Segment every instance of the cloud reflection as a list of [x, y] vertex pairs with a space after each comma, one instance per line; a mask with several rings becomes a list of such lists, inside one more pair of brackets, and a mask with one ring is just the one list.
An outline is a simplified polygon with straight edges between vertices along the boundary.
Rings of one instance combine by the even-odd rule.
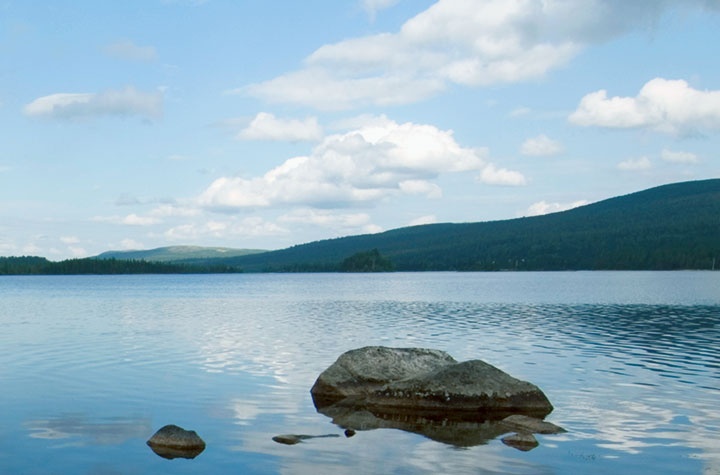
[[33, 420], [25, 423], [30, 438], [53, 440], [64, 440], [71, 443], [70, 439], [74, 439], [70, 445], [80, 446], [89, 445], [117, 445], [134, 438], [145, 438], [152, 433], [151, 419], [147, 418], [121, 417], [93, 420], [82, 414], [65, 414], [54, 418]]

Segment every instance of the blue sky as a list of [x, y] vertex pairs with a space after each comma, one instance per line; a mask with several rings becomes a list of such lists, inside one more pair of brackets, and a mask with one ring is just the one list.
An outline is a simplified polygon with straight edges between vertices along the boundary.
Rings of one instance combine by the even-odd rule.
[[90, 256], [111, 249], [143, 249], [169, 245], [196, 245], [275, 249], [313, 240], [392, 229], [413, 224], [487, 221], [552, 212], [672, 182], [720, 177], [720, 111], [720, 0], [382, 0], [234, 1], [226, 0], [32, 1], [0, 0], [0, 255], [42, 255], [54, 260]]

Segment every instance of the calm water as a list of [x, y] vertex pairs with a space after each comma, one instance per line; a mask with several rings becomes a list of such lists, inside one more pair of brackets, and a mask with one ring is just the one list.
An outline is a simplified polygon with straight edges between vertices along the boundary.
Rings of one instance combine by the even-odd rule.
[[[382, 473], [567, 474], [591, 473], [720, 474], [720, 272], [577, 272], [569, 273], [435, 273], [368, 275], [277, 275], [0, 277], [0, 474], [235, 474], [239, 473], [332, 474]], [[556, 407], [547, 419], [568, 429], [566, 435], [538, 436], [540, 446], [523, 453], [494, 438], [481, 446], [458, 447], [398, 429], [361, 430], [352, 439], [315, 410], [308, 392], [318, 374], [344, 351], [366, 345], [421, 346], [446, 350], [458, 360], [480, 358], [541, 387]], [[144, 443], [156, 430], [169, 422], [198, 431], [208, 448], [194, 460], [158, 458]], [[272, 436], [286, 433], [317, 435], [336, 434], [341, 437], [312, 439], [291, 447], [273, 442]]]

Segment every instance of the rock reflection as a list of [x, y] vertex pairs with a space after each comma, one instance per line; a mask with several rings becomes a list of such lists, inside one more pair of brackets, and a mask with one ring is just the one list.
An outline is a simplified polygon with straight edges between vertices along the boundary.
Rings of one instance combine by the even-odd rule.
[[496, 419], [480, 419], [474, 414], [456, 414], [424, 412], [420, 413], [415, 413], [407, 411], [391, 411], [386, 409], [349, 407], [340, 405], [333, 405], [317, 408], [318, 412], [332, 419], [333, 423], [343, 429], [354, 431], [362, 431], [378, 429], [397, 429], [421, 435], [432, 440], [457, 447], [469, 447], [483, 445], [503, 435], [515, 432], [512, 427], [502, 422], [501, 417]]
[[199, 455], [204, 451], [204, 447], [198, 447], [190, 449], [186, 448], [163, 447], [159, 446], [149, 446], [155, 454], [163, 458], [168, 459], [184, 458], [185, 459], [193, 459]]

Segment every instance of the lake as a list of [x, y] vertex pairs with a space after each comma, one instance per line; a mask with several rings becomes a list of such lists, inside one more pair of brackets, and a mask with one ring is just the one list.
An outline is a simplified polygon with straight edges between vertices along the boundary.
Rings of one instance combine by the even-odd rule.
[[[0, 474], [308, 474], [589, 474], [720, 474], [720, 272], [672, 272], [297, 274], [0, 277]], [[348, 438], [329, 418], [315, 411], [309, 391], [318, 375], [344, 351], [368, 345], [438, 348], [460, 360], [483, 359], [514, 376], [537, 384], [556, 408], [546, 419], [567, 429], [567, 434], [537, 436], [540, 445], [527, 453], [506, 445], [496, 436], [476, 445], [445, 444], [417, 431], [388, 428], [360, 431]], [[196, 430], [208, 447], [194, 459], [165, 459], [155, 454], [144, 442], [166, 423]], [[273, 442], [273, 435], [284, 434], [328, 435], [290, 446]]]

